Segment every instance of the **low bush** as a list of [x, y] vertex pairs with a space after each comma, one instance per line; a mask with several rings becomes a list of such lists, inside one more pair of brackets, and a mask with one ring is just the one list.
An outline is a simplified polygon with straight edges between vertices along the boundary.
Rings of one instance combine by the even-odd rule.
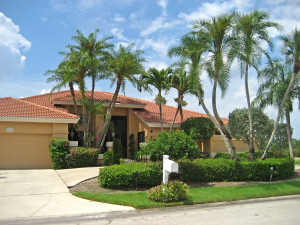
[[161, 161], [164, 154], [165, 155], [169, 155], [171, 159], [175, 160], [182, 159], [194, 159], [200, 157], [200, 151], [195, 140], [191, 136], [187, 135], [184, 131], [177, 131], [169, 133], [164, 131], [157, 135], [157, 140], [153, 140], [146, 145], [141, 148], [138, 154], [149, 156], [151, 161]]
[[162, 179], [162, 163], [131, 163], [127, 164], [114, 165], [106, 167], [100, 169], [99, 174], [99, 183], [101, 187], [108, 188], [119, 188], [136, 187], [136, 177], [137, 179], [137, 185], [140, 187], [152, 187], [159, 184]]
[[71, 148], [70, 153], [66, 155], [66, 162], [68, 167], [71, 168], [76, 168], [83, 167], [94, 166], [97, 164], [98, 154], [98, 149], [90, 148], [78, 147], [74, 147], [76, 148]]
[[114, 153], [111, 151], [107, 151], [109, 152], [105, 152], [103, 155], [103, 159], [102, 164], [105, 166], [109, 166], [114, 164]]
[[66, 155], [69, 154], [69, 141], [66, 139], [52, 139], [51, 141], [50, 139], [49, 148], [50, 157], [52, 164], [52, 168], [55, 169], [63, 169], [68, 167], [66, 160]]
[[164, 203], [182, 201], [187, 199], [188, 195], [187, 195], [190, 188], [187, 184], [180, 181], [170, 181], [166, 184], [162, 184], [158, 186], [152, 188], [148, 191], [147, 192], [148, 199], [152, 201], [159, 202], [166, 202]]
[[287, 178], [293, 175], [294, 171], [294, 159], [285, 158], [279, 159], [272, 158], [261, 161], [256, 160], [254, 161], [243, 161], [237, 162], [234, 160], [228, 159], [218, 158], [216, 159], [197, 159], [192, 161], [190, 160], [183, 160], [179, 161], [179, 174], [171, 174], [171, 179], [177, 178], [185, 182], [199, 182], [222, 181], [244, 181], [248, 180], [255, 181], [266, 181], [270, 179], [271, 172], [270, 168], [273, 167], [272, 178], [274, 180], [278, 180], [282, 179]]

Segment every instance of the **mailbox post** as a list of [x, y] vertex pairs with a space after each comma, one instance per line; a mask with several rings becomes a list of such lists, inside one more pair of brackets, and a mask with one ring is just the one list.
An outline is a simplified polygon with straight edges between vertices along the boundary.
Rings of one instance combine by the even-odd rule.
[[179, 169], [178, 163], [174, 162], [176, 161], [169, 160], [169, 156], [167, 155], [163, 155], [163, 183], [166, 184], [167, 184], [168, 180], [168, 177], [171, 172], [175, 172], [177, 173], [178, 171], [178, 167]]

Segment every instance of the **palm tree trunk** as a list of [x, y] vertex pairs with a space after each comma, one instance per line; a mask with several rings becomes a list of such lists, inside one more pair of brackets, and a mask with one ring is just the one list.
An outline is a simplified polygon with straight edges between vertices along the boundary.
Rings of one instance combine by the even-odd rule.
[[[92, 108], [94, 105], [94, 97], [95, 81], [95, 76], [92, 76], [92, 84], [91, 99], [90, 107]], [[92, 118], [93, 114], [92, 116], [91, 111], [90, 109], [88, 116], [88, 120], [87, 125], [88, 132], [89, 134], [92, 127], [91, 125], [93, 121]], [[92, 147], [91, 144], [92, 143], [89, 143], [89, 147]]]
[[238, 160], [238, 156], [237, 156], [235, 147], [233, 143], [231, 135], [227, 128], [225, 126], [218, 113], [216, 105], [216, 98], [217, 80], [217, 76], [215, 76], [214, 85], [213, 84], [212, 100], [212, 104], [213, 110], [215, 117], [221, 128], [223, 132], [226, 136], [230, 145], [230, 148], [232, 152], [231, 154], [234, 159]]
[[121, 85], [123, 79], [119, 78], [117, 82], [116, 90], [115, 91], [111, 102], [108, 107], [106, 116], [104, 124], [97, 144], [101, 149], [103, 147], [108, 130], [110, 121], [111, 119], [112, 114], [117, 98]]
[[178, 107], [175, 114], [170, 128], [170, 133], [172, 131], [174, 123], [175, 123], [176, 118], [179, 111], [179, 105]]
[[161, 131], [163, 131], [163, 127], [162, 114], [162, 106], [160, 102], [159, 106], [160, 114], [160, 121], [161, 127]]
[[286, 118], [287, 130], [288, 141], [289, 147], [290, 157], [294, 158], [292, 157], [294, 157], [293, 153], [292, 138], [291, 126], [290, 121], [290, 113], [286, 108], [285, 113]]
[[203, 100], [199, 85], [197, 85], [197, 87], [198, 99], [203, 108], [205, 112], [209, 117], [211, 121], [212, 121], [214, 125], [219, 131], [224, 141], [228, 151], [232, 158], [235, 158], [237, 161], [238, 159], [237, 157], [236, 159], [233, 153], [233, 150], [230, 144], [229, 144], [227, 139], [220, 126], [213, 117], [210, 113], [205, 104]]
[[248, 108], [249, 126], [249, 152], [248, 157], [250, 160], [254, 160], [254, 150], [253, 133], [253, 125], [252, 116], [250, 100], [249, 92], [248, 81], [248, 63], [246, 63], [245, 70], [245, 87], [247, 103]]
[[294, 72], [292, 78], [286, 91], [282, 99], [282, 100], [278, 109], [278, 112], [274, 127], [268, 143], [265, 149], [264, 153], [261, 158], [260, 160], [264, 160], [267, 156], [269, 149], [270, 148], [272, 143], [277, 129], [281, 114], [283, 108], [286, 100], [291, 90], [293, 84], [295, 80], [297, 73]]
[[77, 114], [77, 104], [76, 100], [75, 93], [73, 85], [73, 82], [69, 82], [69, 87], [73, 101], [74, 105], [74, 110], [76, 116]]

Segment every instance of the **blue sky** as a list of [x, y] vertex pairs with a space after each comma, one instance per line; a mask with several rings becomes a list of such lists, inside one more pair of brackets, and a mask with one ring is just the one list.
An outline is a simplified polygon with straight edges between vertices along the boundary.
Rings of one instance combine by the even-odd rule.
[[[192, 29], [192, 22], [198, 19], [208, 19], [221, 13], [236, 10], [242, 13], [247, 13], [255, 8], [268, 11], [272, 20], [276, 21], [284, 27], [283, 34], [289, 34], [297, 25], [300, 29], [300, 0], [230, 0], [226, 1], [216, 0], [212, 1], [194, 0], [112, 0], [108, 1], [100, 0], [0, 0], [0, 97], [22, 97], [36, 95], [48, 92], [54, 84], [46, 83], [47, 77], [43, 74], [50, 69], [55, 69], [62, 58], [57, 52], [65, 50], [65, 46], [72, 43], [71, 38], [76, 33], [76, 29], [80, 30], [86, 35], [100, 28], [99, 37], [114, 36], [112, 42], [117, 46], [121, 44], [125, 45], [134, 42], [138, 48], [143, 49], [146, 60], [145, 68], [154, 67], [160, 69], [165, 68], [175, 60], [167, 57], [167, 52], [169, 48], [177, 44], [181, 36]], [[231, 70], [232, 75], [228, 92], [224, 98], [218, 97], [217, 102], [220, 114], [225, 117], [236, 108], [246, 107], [243, 82], [240, 78], [239, 64], [234, 63]], [[300, 113], [295, 102], [294, 111], [291, 116], [294, 133], [293, 137], [300, 139]], [[152, 101], [155, 96], [148, 93], [139, 93], [127, 83], [125, 95]], [[202, 79], [204, 84], [206, 105], [211, 106], [211, 93], [212, 85], [204, 73]], [[250, 70], [249, 84], [251, 98], [255, 97], [258, 84], [255, 72]], [[275, 44], [274, 55], [278, 55], [282, 45], [278, 38], [282, 34], [274, 30], [270, 30], [270, 34]], [[194, 111], [203, 112], [202, 108], [198, 106], [196, 98], [192, 96], [186, 96], [185, 100], [189, 103], [186, 108]], [[114, 86], [111, 89], [109, 81], [98, 81], [96, 89], [100, 91], [114, 91]], [[172, 90], [167, 95], [167, 104], [176, 106], [174, 100], [176, 92]], [[276, 118], [276, 110], [270, 107], [264, 111], [272, 118]]]

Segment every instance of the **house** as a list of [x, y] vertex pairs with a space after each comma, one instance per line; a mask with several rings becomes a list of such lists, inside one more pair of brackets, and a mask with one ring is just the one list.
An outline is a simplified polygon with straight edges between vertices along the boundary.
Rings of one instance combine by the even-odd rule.
[[[68, 138], [68, 134], [73, 124], [81, 124], [80, 118], [83, 113], [79, 100], [77, 103], [77, 117], [75, 113], [73, 100], [70, 91], [62, 91], [51, 94], [46, 94], [17, 99], [13, 98], [0, 98], [0, 168], [50, 168], [50, 162], [48, 146], [50, 138]], [[112, 114], [112, 119], [114, 126], [114, 136], [120, 138], [124, 149], [124, 156], [128, 154], [127, 147], [129, 143], [129, 136], [133, 134], [137, 144], [148, 141], [155, 138], [157, 134], [161, 131], [160, 124], [159, 107], [153, 102], [143, 100], [135, 98], [119, 95], [116, 102], [114, 110]], [[227, 152], [224, 142], [221, 137], [217, 133], [209, 140], [198, 143], [202, 151], [211, 153], [222, 152]], [[162, 105], [163, 119], [163, 125], [164, 129], [169, 130], [177, 107]], [[104, 101], [104, 107], [107, 107], [114, 93], [94, 91], [94, 101]], [[93, 121], [93, 127], [98, 128], [97, 132], [100, 132], [104, 122], [104, 114], [97, 114]], [[190, 117], [208, 117], [205, 114], [183, 109], [183, 121]], [[244, 151], [248, 148], [246, 144], [235, 140], [234, 143], [238, 152]], [[175, 130], [180, 128], [180, 116], [177, 116], [174, 126]], [[76, 99], [81, 99], [79, 91], [75, 91]], [[112, 139], [112, 132], [106, 137], [108, 142]], [[227, 118], [221, 118], [226, 125], [228, 122]], [[88, 98], [91, 98], [91, 92], [87, 92]]]

